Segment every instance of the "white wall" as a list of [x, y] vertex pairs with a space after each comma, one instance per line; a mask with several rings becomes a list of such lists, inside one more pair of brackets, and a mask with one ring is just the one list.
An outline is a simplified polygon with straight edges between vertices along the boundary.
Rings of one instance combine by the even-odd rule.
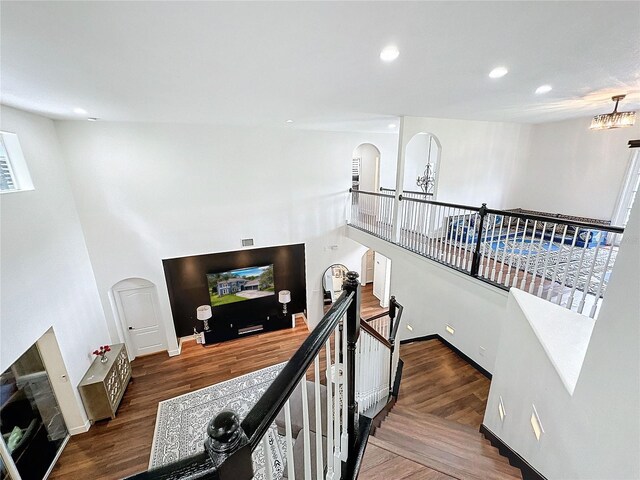
[[[549, 479], [605, 479], [628, 480], [640, 478], [640, 295], [640, 205], [635, 205], [611, 277], [599, 316], [596, 322], [573, 396], [569, 394], [525, 316], [514, 301], [510, 302], [509, 314], [502, 335], [484, 421], [485, 425], [533, 466]], [[545, 432], [537, 443], [529, 423], [533, 403], [536, 407]], [[498, 417], [498, 404], [500, 395], [504, 401], [507, 414], [503, 424]]]
[[[405, 308], [399, 334], [401, 340], [437, 334], [458, 348], [489, 372], [493, 371], [502, 325], [506, 317], [507, 292], [499, 289], [443, 266], [425, 258], [351, 227], [347, 227], [347, 234], [350, 238], [379, 252], [391, 260], [391, 273], [390, 292]], [[455, 335], [451, 336], [444, 330], [447, 323], [455, 327]], [[413, 327], [413, 332], [406, 328], [407, 323]], [[480, 346], [485, 348], [484, 354], [480, 355]]]
[[590, 118], [577, 119], [536, 125], [532, 126], [531, 141], [528, 153], [513, 184], [514, 188], [511, 194], [514, 201], [513, 208], [521, 208], [610, 220], [630, 157], [628, 140], [640, 138], [640, 122], [635, 127], [597, 131], [589, 131]]
[[354, 148], [367, 141], [379, 147], [383, 157], [394, 158], [398, 136], [299, 131], [289, 128], [262, 130], [189, 125], [122, 123], [57, 122], [57, 129], [64, 152], [98, 286], [112, 338], [119, 338], [119, 332], [109, 303], [108, 292], [115, 283], [129, 277], [146, 278], [157, 285], [162, 314], [172, 349], [176, 348], [171, 313], [161, 260], [165, 258], [241, 249], [240, 238], [254, 238], [256, 247], [306, 242], [307, 296], [310, 324], [315, 324], [322, 316], [321, 276], [327, 266], [337, 262], [359, 270], [362, 247], [344, 238], [343, 231], [351, 179], [351, 161]]
[[[35, 187], [33, 191], [4, 194], [0, 196], [1, 220], [1, 246], [0, 283], [2, 295], [0, 333], [0, 371], [5, 370], [52, 326], [60, 346], [71, 384], [76, 387], [93, 359], [91, 353], [98, 345], [107, 343], [109, 338], [78, 216], [65, 171], [53, 122], [45, 118], [2, 106], [1, 111], [1, 129], [17, 134]], [[77, 391], [74, 387], [75, 397], [81, 420], [86, 420]], [[84, 426], [70, 424], [70, 430]], [[52, 377], [52, 382], [61, 381], [56, 377]]]
[[[526, 157], [531, 129], [530, 125], [494, 122], [468, 121], [431, 118], [403, 117], [401, 136], [405, 146], [417, 133], [430, 133], [437, 137], [442, 146], [438, 178], [438, 201], [481, 206], [484, 202], [491, 208], [512, 208], [512, 196], [509, 187], [513, 182]], [[403, 170], [401, 177], [405, 178]]]

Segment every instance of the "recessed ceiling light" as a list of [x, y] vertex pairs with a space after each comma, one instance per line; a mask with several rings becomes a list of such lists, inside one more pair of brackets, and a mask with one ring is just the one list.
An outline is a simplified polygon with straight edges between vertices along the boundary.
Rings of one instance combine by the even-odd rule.
[[390, 62], [393, 61], [398, 58], [399, 54], [399, 51], [397, 47], [393, 45], [388, 45], [390, 46], [386, 46], [381, 52], [380, 55], [380, 59], [386, 62]]
[[91, 121], [93, 121], [94, 122], [98, 120], [98, 118], [94, 117], [90, 117], [86, 120]]
[[73, 112], [79, 115], [87, 115], [88, 112], [85, 109], [81, 108], [74, 108]]
[[396, 127], [396, 124], [392, 123], [388, 125], [388, 128], [393, 129], [397, 128]]
[[543, 85], [539, 87], [535, 90], [536, 95], [537, 94], [542, 94], [550, 92], [552, 89], [553, 88], [549, 85]]
[[494, 69], [489, 73], [489, 77], [492, 78], [497, 79], [495, 78], [500, 78], [506, 75], [508, 72], [507, 68], [503, 67], [498, 67]]
[[290, 124], [294, 122], [292, 119], [289, 119], [285, 121], [285, 123]]

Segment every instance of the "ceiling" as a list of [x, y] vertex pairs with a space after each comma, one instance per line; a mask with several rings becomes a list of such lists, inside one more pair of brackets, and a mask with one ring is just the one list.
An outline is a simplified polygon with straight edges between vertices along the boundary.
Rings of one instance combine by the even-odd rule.
[[[293, 128], [303, 128], [384, 130], [394, 117], [402, 115], [536, 123], [603, 113], [613, 109], [609, 97], [616, 93], [630, 93], [620, 109], [640, 109], [640, 2], [192, 2], [1, 2], [1, 57], [0, 64], [2, 103], [57, 118], [72, 119], [98, 117], [103, 121], [126, 121], [204, 123], [232, 125], [283, 125], [286, 119], [294, 119]], [[382, 63], [378, 54], [386, 44], [396, 44], [401, 54], [394, 63]], [[510, 72], [501, 79], [488, 78], [489, 70], [504, 64]], [[533, 93], [543, 83], [554, 86], [545, 96]], [[88, 111], [84, 116], [72, 112], [78, 106]]]

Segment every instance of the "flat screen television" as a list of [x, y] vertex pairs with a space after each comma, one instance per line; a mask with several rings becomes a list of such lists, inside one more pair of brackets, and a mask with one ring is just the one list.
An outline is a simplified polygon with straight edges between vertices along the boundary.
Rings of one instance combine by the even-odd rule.
[[275, 295], [273, 264], [270, 265], [249, 267], [221, 272], [207, 274], [208, 287], [209, 291], [210, 301], [212, 307], [266, 297]]

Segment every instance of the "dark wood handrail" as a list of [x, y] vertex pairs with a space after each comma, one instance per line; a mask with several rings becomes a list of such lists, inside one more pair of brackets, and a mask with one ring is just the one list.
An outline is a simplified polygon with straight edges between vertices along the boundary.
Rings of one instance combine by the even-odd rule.
[[481, 208], [479, 207], [457, 204], [442, 202], [427, 200], [413, 198], [400, 195], [399, 198], [400, 201], [406, 201], [420, 203], [432, 204], [432, 205], [449, 207], [469, 210], [478, 212]]
[[488, 209], [487, 207], [486, 212], [488, 214], [501, 215], [510, 217], [519, 218], [525, 220], [529, 220], [573, 226], [595, 230], [600, 230], [615, 233], [624, 233], [624, 227], [603, 225], [593, 223], [576, 221], [550, 216], [537, 215], [524, 213], [514, 212], [504, 210]]
[[[615, 233], [624, 233], [624, 227], [597, 224], [593, 223], [576, 221], [557, 217], [515, 212], [504, 210], [491, 209], [487, 208], [485, 213], [508, 216], [525, 220], [529, 220], [573, 226], [595, 230], [600, 230]], [[463, 209], [479, 212], [481, 207], [477, 207], [465, 205], [433, 201], [400, 196], [398, 200], [404, 201], [430, 204], [440, 206]]]
[[370, 322], [372, 321], [389, 315], [389, 310], [387, 310], [385, 311], [370, 317], [361, 319], [364, 320], [366, 322]]
[[392, 349], [391, 343], [381, 335], [381, 334], [365, 321], [361, 321], [360, 328], [365, 331], [376, 339], [390, 350]]
[[282, 408], [302, 378], [318, 353], [334, 330], [354, 299], [354, 293], [348, 293], [345, 290], [331, 308], [291, 358], [276, 378], [252, 408], [242, 422], [241, 426], [248, 438], [252, 450], [256, 448], [274, 420], [277, 414]]
[[349, 190], [350, 193], [355, 193], [374, 196], [382, 197], [387, 198], [391, 198], [391, 199], [395, 198], [395, 196], [381, 193], [365, 191], [361, 190], [353, 190], [351, 187]]
[[[419, 194], [427, 196], [432, 196], [435, 194], [420, 191], [404, 190], [403, 188], [402, 192], [405, 193], [415, 194]], [[380, 191], [391, 191], [395, 192], [397, 190], [384, 187], [380, 187]]]

